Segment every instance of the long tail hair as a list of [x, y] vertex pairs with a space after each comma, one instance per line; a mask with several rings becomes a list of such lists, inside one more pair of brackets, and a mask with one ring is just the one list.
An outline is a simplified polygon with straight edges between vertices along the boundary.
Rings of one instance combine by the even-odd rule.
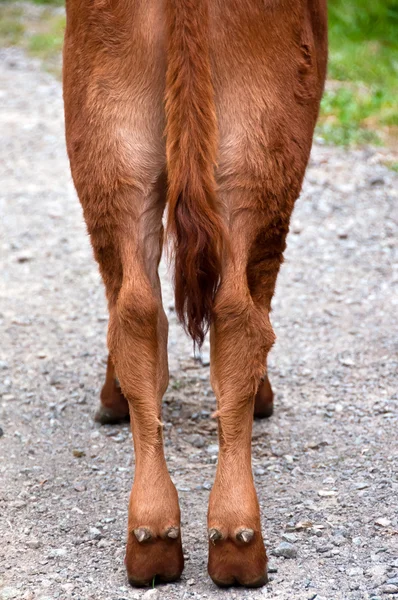
[[223, 239], [223, 228], [221, 219], [216, 209], [214, 170], [217, 150], [217, 126], [208, 43], [208, 0], [167, 0], [168, 40], [167, 58], [168, 62], [166, 85], [166, 113], [167, 117], [166, 140], [168, 175], [168, 233], [173, 236], [175, 263], [175, 302], [177, 315], [194, 341], [200, 346], [211, 321], [214, 299], [220, 280]]

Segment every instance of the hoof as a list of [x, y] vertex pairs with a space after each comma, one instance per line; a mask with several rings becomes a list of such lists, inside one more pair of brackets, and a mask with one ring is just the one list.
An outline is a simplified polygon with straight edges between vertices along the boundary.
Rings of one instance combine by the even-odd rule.
[[241, 586], [254, 588], [264, 586], [267, 582], [267, 558], [261, 533], [249, 528], [242, 527], [237, 530], [232, 538], [224, 535], [219, 529], [213, 528], [209, 529], [209, 553], [208, 572], [214, 583], [220, 587]]
[[182, 547], [180, 528], [176, 526], [167, 528], [159, 535], [155, 535], [153, 531], [147, 527], [140, 527], [135, 529], [129, 536], [125, 561], [129, 584], [136, 587], [143, 587], [151, 585], [154, 581], [165, 583], [175, 581], [179, 579], [183, 570], [184, 562]]
[[94, 416], [94, 420], [102, 425], [111, 424], [116, 424], [124, 422], [128, 422], [130, 418], [129, 412], [122, 411], [118, 411], [100, 404], [100, 406]]
[[273, 403], [274, 395], [267, 375], [265, 375], [261, 382], [256, 395], [255, 399], [254, 414], [254, 418], [262, 419], [271, 417], [273, 413]]

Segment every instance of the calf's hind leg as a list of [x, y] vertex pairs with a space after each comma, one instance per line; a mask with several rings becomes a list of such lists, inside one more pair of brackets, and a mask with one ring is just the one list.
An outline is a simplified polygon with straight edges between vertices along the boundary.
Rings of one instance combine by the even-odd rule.
[[100, 405], [95, 415], [95, 420], [102, 424], [114, 424], [129, 419], [129, 410], [128, 403], [121, 390], [120, 383], [116, 377], [115, 370], [111, 357], [108, 355], [105, 381], [100, 394]]
[[[130, 188], [115, 193], [108, 216], [92, 224], [87, 210], [86, 218], [93, 246], [106, 287], [109, 307], [109, 322], [108, 341], [111, 365], [108, 375], [113, 377], [112, 363], [130, 412], [135, 452], [135, 475], [130, 497], [126, 557], [125, 561], [129, 580], [133, 585], [148, 585], [156, 578], [161, 581], [172, 581], [179, 577], [183, 568], [183, 559], [180, 529], [180, 512], [177, 492], [168, 472], [164, 455], [161, 416], [161, 401], [168, 384], [167, 345], [168, 323], [162, 304], [158, 268], [162, 247], [162, 215], [164, 207], [164, 194], [154, 190], [146, 194]], [[116, 207], [117, 220], [111, 207]]]
[[209, 573], [215, 583], [221, 586], [239, 584], [251, 587], [262, 586], [267, 580], [267, 558], [262, 537], [259, 507], [253, 480], [251, 462], [251, 436], [256, 394], [263, 376], [267, 355], [274, 341], [274, 335], [269, 319], [270, 303], [281, 261], [287, 227], [280, 223], [262, 227], [262, 235], [267, 241], [261, 252], [261, 265], [256, 258], [254, 249], [259, 235], [259, 222], [267, 220], [258, 218], [254, 210], [238, 212], [230, 227], [230, 235], [234, 242], [222, 276], [222, 284], [215, 301], [213, 326], [211, 332], [211, 377], [217, 400], [220, 451], [215, 481], [210, 497], [208, 516], [209, 550]]

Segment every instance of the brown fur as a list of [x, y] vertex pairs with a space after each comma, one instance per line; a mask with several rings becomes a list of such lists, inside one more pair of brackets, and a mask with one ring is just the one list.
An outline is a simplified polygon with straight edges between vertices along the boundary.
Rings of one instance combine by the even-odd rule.
[[168, 230], [174, 237], [175, 267], [175, 297], [177, 314], [194, 341], [201, 345], [206, 331], [211, 321], [214, 300], [221, 274], [221, 253], [223, 245], [222, 222], [217, 212], [214, 171], [217, 151], [217, 128], [207, 31], [209, 26], [208, 0], [168, 0], [167, 9], [168, 35], [166, 93], [168, 192]]
[[[125, 417], [127, 405], [131, 416], [136, 460], [135, 477], [130, 497], [126, 563], [129, 580], [136, 585], [149, 583], [155, 575], [168, 582], [179, 577], [183, 567], [181, 535], [168, 539], [167, 531], [180, 525], [178, 498], [164, 459], [160, 403], [168, 384], [167, 347], [167, 321], [162, 305], [158, 268], [163, 242], [162, 214], [168, 202], [168, 231], [172, 236], [175, 255], [176, 310], [192, 337], [200, 345], [207, 327], [211, 326], [211, 378], [217, 401], [220, 448], [216, 477], [209, 504], [208, 527], [218, 535], [209, 545], [209, 575], [220, 585], [262, 585], [266, 580], [266, 555], [261, 532], [259, 508], [251, 470], [251, 434], [253, 415], [267, 416], [272, 413], [272, 389], [264, 375], [268, 353], [275, 339], [269, 317], [277, 275], [282, 262], [291, 213], [300, 190], [309, 154], [326, 71], [326, 0], [67, 0], [67, 24], [64, 52], [64, 90], [67, 146], [74, 180], [106, 290], [110, 314], [108, 340], [110, 355], [107, 377], [101, 396], [101, 421]], [[242, 527], [253, 531], [251, 542], [243, 543], [237, 536]], [[149, 541], [138, 542], [136, 528], [151, 532]]]

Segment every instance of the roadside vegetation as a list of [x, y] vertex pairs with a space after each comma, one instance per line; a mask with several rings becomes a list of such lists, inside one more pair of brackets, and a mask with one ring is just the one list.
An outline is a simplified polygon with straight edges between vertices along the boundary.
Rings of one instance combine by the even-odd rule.
[[318, 132], [328, 142], [345, 145], [353, 145], [367, 143], [385, 143], [397, 146], [398, 138], [398, 0], [329, 0], [329, 79], [322, 105], [322, 109]]
[[[329, 76], [322, 105], [317, 135], [329, 143], [347, 146], [369, 144], [384, 144], [397, 151], [398, 144], [398, 0], [329, 0], [329, 37], [330, 45]], [[20, 45], [32, 55], [40, 58], [47, 69], [59, 76], [61, 71], [60, 57], [65, 19], [62, 0], [32, 0], [24, 3], [0, 0], [0, 45]], [[398, 163], [391, 163], [391, 167], [398, 170]]]

